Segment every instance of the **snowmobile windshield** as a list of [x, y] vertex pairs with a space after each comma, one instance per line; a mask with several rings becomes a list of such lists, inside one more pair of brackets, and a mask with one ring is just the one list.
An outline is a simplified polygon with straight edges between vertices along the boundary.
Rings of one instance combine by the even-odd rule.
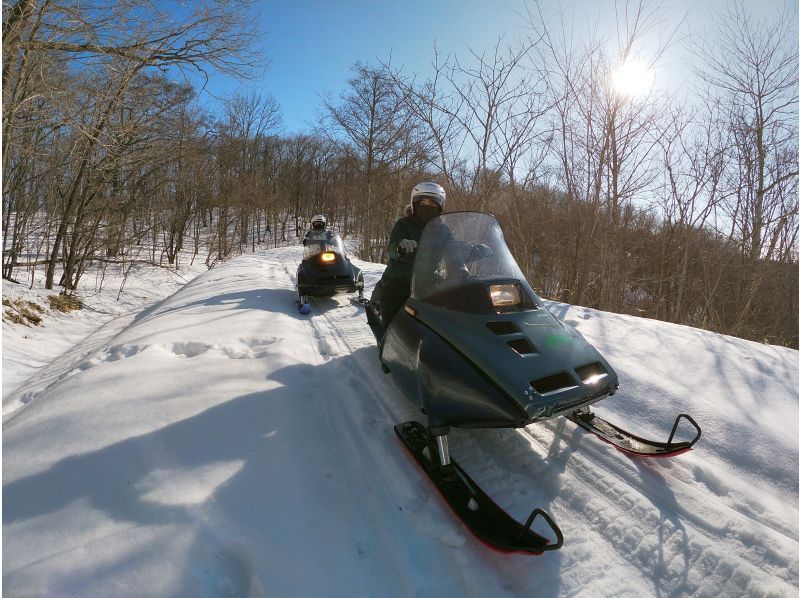
[[412, 298], [444, 307], [476, 313], [485, 313], [523, 309], [534, 309], [542, 303], [528, 283], [506, 244], [502, 230], [494, 215], [476, 212], [456, 212], [442, 215], [432, 220], [425, 228], [415, 256], [411, 294]]
[[343, 242], [341, 238], [338, 234], [327, 231], [317, 233], [314, 233], [306, 238], [304, 249], [304, 259], [310, 258], [322, 253], [336, 253], [345, 257], [345, 250]]

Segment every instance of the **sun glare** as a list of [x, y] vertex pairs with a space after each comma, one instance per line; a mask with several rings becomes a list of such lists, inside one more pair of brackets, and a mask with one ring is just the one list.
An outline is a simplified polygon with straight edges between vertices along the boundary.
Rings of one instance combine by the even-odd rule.
[[634, 97], [646, 95], [652, 88], [654, 80], [654, 72], [648, 68], [645, 63], [639, 60], [632, 59], [625, 62], [616, 68], [611, 75], [612, 83], [615, 90], [621, 95], [630, 97]]

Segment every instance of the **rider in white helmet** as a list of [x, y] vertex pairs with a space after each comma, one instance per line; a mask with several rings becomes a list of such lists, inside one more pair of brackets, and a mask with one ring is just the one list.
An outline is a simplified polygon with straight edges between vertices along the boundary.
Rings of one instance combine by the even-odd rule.
[[324, 215], [318, 214], [312, 217], [310, 222], [311, 228], [306, 234], [303, 240], [304, 245], [307, 243], [308, 239], [313, 237], [316, 238], [324, 237], [327, 233], [326, 228], [327, 221]]
[[413, 257], [425, 226], [429, 221], [442, 213], [446, 199], [446, 193], [442, 186], [434, 182], [423, 182], [416, 185], [411, 191], [411, 214], [402, 216], [395, 224], [391, 232], [388, 244], [389, 261], [380, 282], [373, 293], [373, 300], [380, 303], [380, 323], [384, 331], [393, 317], [409, 297], [413, 264]]

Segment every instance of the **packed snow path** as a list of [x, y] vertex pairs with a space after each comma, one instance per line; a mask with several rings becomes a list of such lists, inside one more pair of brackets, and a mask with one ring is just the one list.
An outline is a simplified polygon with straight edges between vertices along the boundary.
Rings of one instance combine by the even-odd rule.
[[[598, 413], [643, 435], [665, 440], [675, 414], [688, 411], [703, 427], [703, 437], [692, 452], [670, 459], [636, 459], [625, 456], [562, 418], [516, 430], [453, 431], [450, 452], [499, 504], [520, 520], [536, 505], [549, 511], [564, 531], [564, 548], [538, 557], [499, 554], [477, 542], [451, 513], [393, 435], [394, 422], [424, 418], [380, 370], [375, 345], [361, 308], [344, 299], [315, 299], [310, 317], [296, 313], [292, 278], [302, 251], [293, 247], [244, 256], [219, 265], [139, 317], [97, 351], [73, 362], [29, 403], [3, 417], [3, 589], [10, 595], [139, 596], [262, 596], [339, 595], [343, 596], [752, 595], [796, 596], [798, 591], [798, 353], [684, 327], [553, 303], [549, 309], [576, 328], [608, 358], [620, 375], [621, 391], [597, 406]], [[383, 266], [360, 262], [370, 290]]]

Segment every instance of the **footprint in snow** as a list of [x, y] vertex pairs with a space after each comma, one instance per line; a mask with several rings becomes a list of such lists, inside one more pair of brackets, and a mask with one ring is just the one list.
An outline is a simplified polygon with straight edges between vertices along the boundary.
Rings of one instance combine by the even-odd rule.
[[148, 348], [148, 345], [115, 345], [105, 350], [99, 355], [80, 362], [75, 369], [68, 373], [65, 378], [70, 376], [75, 373], [88, 370], [104, 363], [119, 361], [137, 354]]
[[187, 342], [183, 343], [174, 343], [168, 350], [178, 357], [187, 358], [191, 358], [196, 357], [208, 351], [213, 346], [204, 343], [194, 342]]
[[268, 347], [282, 339], [271, 337], [241, 338], [236, 344], [218, 345], [195, 341], [190, 341], [159, 345], [116, 345], [104, 350], [100, 355], [92, 357], [78, 364], [76, 368], [69, 375], [90, 369], [104, 363], [114, 362], [129, 358], [151, 348], [155, 348], [182, 359], [191, 359], [204, 354], [213, 349], [220, 350], [228, 359], [256, 359], [266, 357], [269, 352]]
[[716, 495], [722, 497], [727, 496], [729, 492], [729, 488], [725, 485], [723, 481], [718, 478], [712, 473], [699, 466], [694, 466], [694, 476], [695, 480], [703, 484]]
[[269, 356], [269, 347], [283, 339], [272, 337], [264, 338], [249, 338], [240, 339], [239, 344], [227, 345], [223, 345], [219, 348], [229, 359], [257, 359]]
[[465, 536], [453, 530], [443, 530], [439, 535], [439, 540], [444, 544], [452, 548], [460, 548], [465, 544], [466, 540]]

